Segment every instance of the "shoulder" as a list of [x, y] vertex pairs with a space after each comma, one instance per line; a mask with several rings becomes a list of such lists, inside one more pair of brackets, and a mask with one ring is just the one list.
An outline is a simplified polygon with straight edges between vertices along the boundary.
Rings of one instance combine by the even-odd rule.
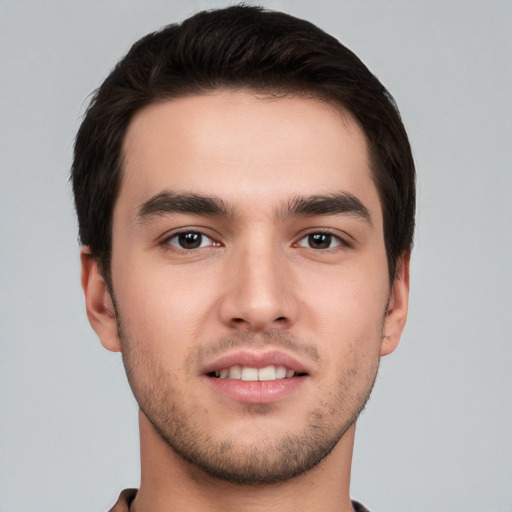
[[136, 495], [138, 489], [124, 489], [121, 493], [117, 501], [114, 505], [108, 512], [129, 512], [130, 503], [132, 502]]
[[352, 501], [352, 504], [355, 512], [370, 512], [368, 509], [358, 502], [356, 501]]

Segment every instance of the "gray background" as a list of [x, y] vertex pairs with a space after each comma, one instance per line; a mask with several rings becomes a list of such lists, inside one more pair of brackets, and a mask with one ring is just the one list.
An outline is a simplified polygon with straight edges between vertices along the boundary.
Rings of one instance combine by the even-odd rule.
[[[351, 493], [376, 512], [424, 511], [512, 511], [512, 418], [511, 261], [512, 237], [511, 178], [512, 4], [511, 0], [407, 1], [350, 0], [340, 1], [268, 1], [264, 5], [309, 19], [336, 36], [358, 54], [395, 95], [411, 138], [419, 173], [418, 229], [413, 260], [410, 321], [398, 351], [384, 360], [373, 396], [358, 425]], [[137, 408], [126, 383], [120, 356], [103, 351], [87, 322], [79, 281], [78, 243], [68, 176], [73, 141], [87, 97], [136, 38], [198, 10], [222, 4], [212, 1], [0, 1], [0, 273], [0, 435], [0, 512], [78, 512], [107, 510], [123, 487], [138, 486]]]

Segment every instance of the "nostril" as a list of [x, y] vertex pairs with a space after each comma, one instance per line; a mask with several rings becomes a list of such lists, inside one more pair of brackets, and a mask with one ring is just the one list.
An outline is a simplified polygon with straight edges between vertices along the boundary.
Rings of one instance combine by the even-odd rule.
[[280, 329], [288, 325], [290, 319], [286, 316], [281, 316], [273, 318], [271, 316], [267, 317], [263, 315], [254, 315], [248, 314], [247, 317], [231, 317], [229, 321], [230, 326], [238, 330], [245, 328], [249, 330], [260, 331], [273, 328]]

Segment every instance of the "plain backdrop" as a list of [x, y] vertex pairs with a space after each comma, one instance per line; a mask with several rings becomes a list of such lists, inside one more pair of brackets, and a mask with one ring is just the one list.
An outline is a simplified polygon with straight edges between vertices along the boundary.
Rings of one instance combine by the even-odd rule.
[[[395, 96], [410, 136], [418, 168], [418, 227], [412, 265], [410, 319], [398, 351], [383, 360], [375, 391], [359, 422], [353, 467], [352, 494], [375, 512], [512, 511], [512, 341], [511, 337], [512, 281], [512, 193], [511, 64], [512, 2], [508, 0], [407, 0], [267, 1], [262, 4], [311, 20], [354, 50]], [[108, 510], [122, 488], [139, 485], [137, 407], [126, 382], [120, 356], [103, 350], [86, 320], [80, 283], [77, 232], [68, 177], [73, 141], [89, 96], [135, 39], [201, 9], [226, 4], [213, 1], [132, 0], [46, 1], [0, 0], [0, 512], [84, 512]]]

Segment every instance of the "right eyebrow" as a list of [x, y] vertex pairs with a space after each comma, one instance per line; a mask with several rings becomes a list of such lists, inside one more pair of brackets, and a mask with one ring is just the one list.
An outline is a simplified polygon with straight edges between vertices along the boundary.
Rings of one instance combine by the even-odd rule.
[[289, 201], [283, 212], [283, 217], [298, 216], [324, 216], [346, 214], [355, 216], [363, 219], [371, 226], [373, 226], [371, 215], [365, 205], [355, 196], [347, 192], [340, 192], [324, 195], [298, 196]]
[[229, 218], [233, 217], [233, 213], [220, 198], [213, 196], [206, 196], [188, 193], [180, 193], [168, 191], [164, 191], [155, 195], [143, 203], [138, 210], [137, 219], [140, 223], [147, 222], [152, 218], [174, 213], [179, 213], [199, 215], [214, 215]]

